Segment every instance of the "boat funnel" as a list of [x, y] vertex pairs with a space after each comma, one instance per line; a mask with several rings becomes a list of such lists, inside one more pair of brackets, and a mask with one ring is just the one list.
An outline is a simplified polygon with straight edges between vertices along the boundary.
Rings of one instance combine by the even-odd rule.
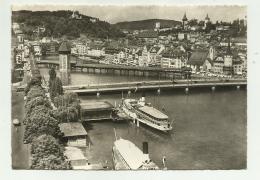
[[140, 99], [141, 102], [145, 102], [145, 93], [143, 91], [142, 96]]
[[148, 147], [148, 142], [143, 142], [143, 152], [145, 159], [145, 161], [149, 161], [150, 160], [149, 156]]

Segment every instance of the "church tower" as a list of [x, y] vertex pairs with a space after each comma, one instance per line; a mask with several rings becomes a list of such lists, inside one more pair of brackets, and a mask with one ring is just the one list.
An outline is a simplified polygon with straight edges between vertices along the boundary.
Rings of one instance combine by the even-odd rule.
[[184, 29], [188, 28], [187, 27], [188, 20], [186, 16], [186, 11], [182, 19], [183, 30]]
[[206, 28], [208, 23], [210, 22], [210, 17], [209, 19], [208, 13], [205, 18], [204, 28]]
[[68, 42], [64, 41], [60, 46], [58, 52], [59, 50], [59, 63], [60, 77], [63, 85], [68, 85], [70, 82], [70, 56], [71, 50], [69, 45]]

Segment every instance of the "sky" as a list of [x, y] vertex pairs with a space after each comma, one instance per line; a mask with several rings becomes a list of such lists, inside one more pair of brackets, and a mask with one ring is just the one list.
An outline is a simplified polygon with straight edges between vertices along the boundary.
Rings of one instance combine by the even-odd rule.
[[114, 23], [125, 21], [131, 21], [147, 19], [168, 19], [181, 21], [185, 11], [189, 20], [195, 18], [200, 20], [204, 20], [207, 14], [208, 14], [212, 22], [219, 21], [225, 21], [229, 22], [239, 18], [240, 19], [244, 19], [247, 14], [247, 10], [246, 6], [219, 6], [221, 5], [215, 6], [160, 6], [118, 6], [112, 5], [108, 6], [88, 5], [69, 6], [41, 5], [15, 5], [17, 6], [12, 6], [12, 10], [27, 10], [38, 11], [47, 10], [51, 11], [62, 10], [77, 10], [82, 14], [98, 18], [101, 20], [106, 21], [113, 24]]

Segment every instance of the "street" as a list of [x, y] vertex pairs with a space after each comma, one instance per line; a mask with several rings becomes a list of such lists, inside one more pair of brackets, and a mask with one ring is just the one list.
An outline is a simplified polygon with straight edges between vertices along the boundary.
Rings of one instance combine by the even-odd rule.
[[23, 143], [24, 126], [22, 122], [24, 115], [24, 106], [23, 93], [18, 93], [13, 90], [12, 93], [12, 117], [11, 121], [15, 118], [20, 119], [18, 120], [22, 123], [21, 124], [20, 126], [14, 126], [11, 122], [12, 142], [12, 168], [15, 169], [29, 169], [29, 145]]

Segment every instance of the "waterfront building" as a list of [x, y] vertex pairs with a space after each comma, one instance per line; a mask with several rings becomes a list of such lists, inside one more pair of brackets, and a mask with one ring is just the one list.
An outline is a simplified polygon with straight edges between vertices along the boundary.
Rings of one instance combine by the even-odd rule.
[[60, 123], [59, 126], [60, 129], [63, 134], [63, 138], [67, 143], [68, 146], [73, 146], [86, 147], [87, 145], [87, 138], [86, 140], [87, 133], [85, 129], [81, 123], [77, 122], [70, 122], [68, 123]]
[[243, 62], [241, 60], [237, 60], [233, 62], [233, 73], [236, 75], [242, 75], [243, 73]]
[[60, 73], [60, 77], [63, 85], [68, 85], [70, 82], [70, 59], [71, 49], [69, 44], [67, 43], [69, 42], [63, 41], [60, 46], [58, 52], [59, 50], [59, 61]]
[[165, 50], [162, 54], [161, 63], [161, 67], [164, 68], [173, 68], [180, 69], [184, 64], [183, 60], [184, 58], [183, 56], [184, 54], [185, 53], [177, 49], [169, 48]]
[[233, 73], [233, 55], [230, 48], [230, 43], [229, 41], [227, 51], [225, 52], [224, 57], [224, 62], [223, 73], [227, 75], [232, 75]]
[[161, 66], [161, 54], [165, 48], [164, 46], [153, 46], [153, 48], [152, 46], [148, 52], [149, 56], [148, 57], [148, 61], [149, 65], [156, 66]]
[[218, 74], [223, 74], [224, 60], [222, 56], [219, 56], [215, 58], [213, 62], [212, 72]]

